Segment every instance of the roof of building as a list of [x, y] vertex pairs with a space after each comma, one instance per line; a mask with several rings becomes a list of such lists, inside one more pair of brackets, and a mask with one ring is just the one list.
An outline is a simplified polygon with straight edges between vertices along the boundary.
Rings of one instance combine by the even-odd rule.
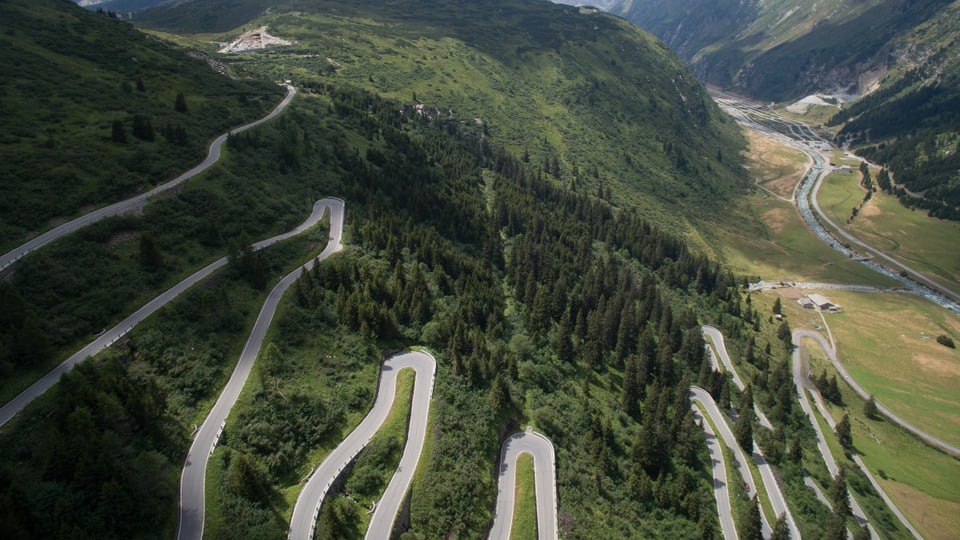
[[833, 304], [829, 299], [822, 295], [814, 293], [809, 295], [808, 296], [810, 300], [814, 302], [817, 306], [821, 307], [833, 305]]

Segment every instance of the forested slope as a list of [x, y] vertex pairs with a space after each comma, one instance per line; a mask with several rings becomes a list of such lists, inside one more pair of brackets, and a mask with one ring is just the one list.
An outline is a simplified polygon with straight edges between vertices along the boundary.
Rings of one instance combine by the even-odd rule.
[[833, 117], [829, 123], [839, 128], [838, 140], [854, 147], [862, 155], [890, 168], [894, 184], [885, 181], [881, 188], [896, 193], [904, 204], [925, 209], [933, 216], [953, 220], [960, 219], [960, 100], [960, 3], [955, 2], [935, 19], [917, 28], [900, 42], [911, 47], [910, 61], [889, 74], [878, 91], [859, 100]]
[[270, 12], [262, 16], [266, 1], [230, 2], [230, 10], [217, 0], [156, 9], [135, 20], [139, 25], [182, 33], [218, 32], [224, 41], [254, 26], [268, 25], [272, 34], [297, 42], [292, 46], [224, 58], [235, 70], [299, 82], [346, 82], [398, 100], [407, 111], [483, 125], [486, 135], [522, 159], [530, 170], [539, 168], [562, 185], [581, 193], [599, 194], [617, 206], [635, 206], [654, 219], [681, 229], [688, 227], [691, 216], [722, 212], [723, 201], [745, 188], [739, 153], [742, 143], [734, 123], [723, 115], [684, 65], [656, 39], [617, 18], [547, 3], [506, 0], [491, 2], [340, 2], [269, 2]]
[[74, 216], [83, 208], [101, 205], [140, 192], [191, 167], [204, 156], [208, 142], [216, 135], [264, 114], [282, 98], [282, 89], [266, 81], [236, 81], [214, 71], [203, 59], [193, 58], [106, 14], [89, 12], [63, 0], [11, 0], [0, 3], [0, 72], [4, 73], [0, 81], [0, 248], [4, 251], [22, 243], [28, 236], [49, 227], [50, 219]]

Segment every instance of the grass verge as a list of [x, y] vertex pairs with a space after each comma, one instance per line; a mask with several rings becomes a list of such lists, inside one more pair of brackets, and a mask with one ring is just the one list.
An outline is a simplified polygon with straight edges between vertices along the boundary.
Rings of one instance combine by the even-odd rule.
[[[952, 538], [954, 532], [960, 528], [960, 498], [954, 486], [960, 482], [960, 461], [926, 445], [882, 416], [875, 419], [867, 418], [863, 411], [865, 403], [849, 386], [840, 384], [844, 407], [827, 404], [833, 418], [838, 418], [845, 412], [850, 415], [854, 446], [868, 467], [894, 502], [924, 537], [933, 539]], [[811, 347], [811, 365], [816, 373], [825, 369], [828, 376], [837, 374], [818, 347]], [[837, 460], [850, 464], [848, 460], [840, 458], [842, 450], [830, 431], [824, 431]], [[823, 422], [823, 429], [829, 430]]]
[[533, 458], [530, 454], [524, 453], [519, 456], [517, 462], [517, 480], [515, 496], [515, 508], [510, 536], [511, 540], [537, 540], [537, 520], [534, 465]]

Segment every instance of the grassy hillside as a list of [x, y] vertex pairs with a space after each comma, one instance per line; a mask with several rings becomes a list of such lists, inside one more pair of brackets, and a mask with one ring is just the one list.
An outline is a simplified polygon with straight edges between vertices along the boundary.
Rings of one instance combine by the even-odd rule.
[[[279, 101], [283, 91], [273, 83], [235, 81], [216, 72], [205, 62], [147, 36], [130, 25], [103, 14], [88, 12], [65, 0], [11, 0], [0, 3], [0, 70], [4, 75], [0, 80], [0, 251], [18, 245], [29, 236], [49, 227], [52, 220], [74, 216], [84, 208], [113, 202], [174, 176], [202, 159], [210, 139], [229, 128], [262, 115]], [[176, 110], [177, 95], [182, 93], [186, 110]]]
[[861, 93], [901, 55], [890, 44], [927, 21], [937, 18], [951, 0], [867, 0], [862, 2], [793, 0], [708, 2], [701, 0], [687, 0], [679, 2], [659, 2], [655, 0], [624, 0], [610, 10], [658, 35], [692, 65], [695, 72], [706, 81], [728, 88], [733, 88], [758, 99], [780, 101], [804, 96], [819, 91], [837, 91]]
[[741, 141], [733, 122], [721, 115], [695, 78], [663, 44], [619, 19], [603, 14], [581, 14], [576, 8], [513, 0], [490, 2], [270, 2], [270, 13], [250, 21], [249, 16], [262, 13], [268, 2], [248, 0], [223, 9], [220, 0], [151, 11], [137, 23], [169, 31], [199, 33], [198, 39], [224, 41], [251, 27], [267, 24], [274, 35], [297, 41], [294, 46], [223, 58], [236, 71], [292, 80], [304, 85], [343, 81], [400, 101], [411, 115], [416, 102], [422, 104], [424, 118], [452, 117], [464, 122], [482, 124], [487, 135], [522, 159], [530, 170], [540, 169], [568, 189], [601, 196], [619, 206], [638, 206], [659, 221], [686, 228], [685, 214], [716, 212], [742, 186], [739, 152]]
[[898, 69], [891, 71], [882, 83], [880, 90], [856, 102], [833, 117], [829, 123], [841, 127], [838, 136], [841, 140], [852, 145], [861, 154], [890, 168], [893, 181], [888, 190], [896, 194], [904, 205], [926, 209], [932, 216], [960, 221], [960, 96], [960, 2], [955, 2], [934, 19], [910, 32], [896, 43], [896, 49], [909, 52]]

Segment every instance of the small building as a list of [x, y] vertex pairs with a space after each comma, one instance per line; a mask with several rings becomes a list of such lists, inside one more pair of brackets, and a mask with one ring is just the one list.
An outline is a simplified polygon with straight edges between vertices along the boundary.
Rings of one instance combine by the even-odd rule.
[[818, 309], [822, 311], [828, 311], [836, 313], [841, 311], [841, 307], [822, 295], [814, 293], [807, 296], [799, 298], [797, 301], [803, 307], [807, 309]]
[[813, 302], [819, 309], [824, 310], [828, 310], [835, 305], [826, 297], [822, 295], [815, 293], [808, 295], [809, 300]]

